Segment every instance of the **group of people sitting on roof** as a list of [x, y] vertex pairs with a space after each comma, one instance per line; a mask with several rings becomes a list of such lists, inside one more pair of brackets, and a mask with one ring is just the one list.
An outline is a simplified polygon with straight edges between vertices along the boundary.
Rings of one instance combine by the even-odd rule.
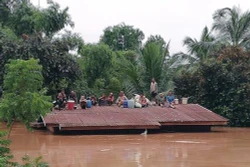
[[[148, 107], [149, 105], [153, 105], [165, 106], [173, 108], [175, 108], [174, 103], [174, 99], [175, 99], [172, 93], [173, 92], [169, 92], [167, 96], [162, 93], [158, 94], [158, 87], [157, 83], [153, 77], [150, 84], [150, 88], [151, 102], [143, 93], [135, 94], [134, 94], [132, 98], [128, 99], [123, 91], [120, 91], [119, 95], [116, 101], [114, 101], [114, 96], [112, 92], [107, 96], [103, 93], [102, 96], [97, 99], [94, 95], [90, 95], [92, 96], [86, 98], [83, 94], [78, 101], [76, 93], [73, 91], [70, 92], [69, 97], [68, 99], [63, 89], [60, 93], [58, 93], [56, 102], [54, 103], [57, 108], [60, 109], [64, 109], [69, 101], [67, 101], [69, 100], [73, 101], [76, 106], [75, 107], [75, 108], [80, 108], [84, 109], [89, 108], [92, 106], [110, 106], [114, 104], [115, 104], [120, 107], [126, 107], [126, 106], [129, 101], [129, 106], [139, 108]], [[79, 103], [79, 107], [78, 106]]]
[[[54, 103], [55, 108], [58, 109], [64, 109], [68, 106], [66, 104], [70, 101], [74, 101], [74, 104], [77, 106], [74, 108], [80, 108], [82, 109], [91, 108], [88, 106], [97, 106], [95, 105], [102, 106], [110, 106], [116, 103], [118, 106], [122, 106], [124, 101], [129, 99], [125, 96], [125, 95], [123, 91], [121, 91], [115, 103], [114, 99], [115, 98], [112, 92], [107, 96], [103, 93], [102, 96], [97, 99], [94, 95], [90, 95], [92, 96], [86, 98], [84, 95], [81, 96], [78, 102], [77, 97], [77, 96], [75, 92], [73, 91], [72, 90], [70, 94], [68, 99], [67, 97], [64, 90], [60, 90], [62, 91], [57, 94], [57, 99]], [[79, 101], [79, 107], [77, 105]]]
[[157, 104], [162, 107], [165, 106], [173, 108], [175, 108], [175, 107], [174, 103], [175, 104], [174, 100], [175, 98], [171, 91], [166, 95], [165, 95], [162, 93], [158, 94], [158, 85], [154, 78], [152, 78], [150, 86], [150, 93], [153, 105], [154, 105], [154, 102], [157, 106]]
[[[174, 103], [174, 97], [172, 93], [171, 91], [166, 97], [163, 93], [158, 94], [151, 99], [154, 101], [150, 101], [143, 93], [135, 94], [132, 95], [134, 96], [130, 99], [129, 100], [123, 91], [120, 91], [119, 95], [115, 102], [115, 98], [112, 92], [107, 96], [103, 93], [99, 98], [97, 98], [93, 95], [90, 96], [86, 98], [83, 94], [78, 101], [77, 96], [75, 92], [71, 91], [68, 97], [68, 99], [64, 91], [63, 89], [62, 91], [58, 93], [56, 102], [54, 103], [55, 109], [59, 109], [59, 110], [67, 108], [67, 103], [72, 102], [74, 103], [74, 108], [84, 109], [89, 108], [92, 106], [97, 106], [95, 105], [102, 106], [106, 106], [117, 105], [117, 106], [122, 108], [123, 107], [128, 108], [132, 107], [133, 108], [143, 108], [145, 107], [158, 105], [162, 107], [166, 106], [168, 107], [175, 108]], [[130, 103], [131, 101], [132, 103], [131, 105]]]

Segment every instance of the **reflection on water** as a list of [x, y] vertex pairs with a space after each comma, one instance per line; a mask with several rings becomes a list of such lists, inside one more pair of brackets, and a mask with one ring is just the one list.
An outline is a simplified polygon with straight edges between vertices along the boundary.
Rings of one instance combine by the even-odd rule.
[[250, 161], [250, 129], [244, 128], [214, 128], [212, 133], [176, 133], [154, 134], [150, 134], [146, 136], [139, 135], [78, 135], [70, 136], [54, 135], [47, 131], [34, 131], [33, 133], [27, 132], [24, 127], [19, 124], [14, 126], [11, 136], [11, 149], [17, 160], [25, 154], [35, 156], [42, 155], [45, 161], [49, 162], [52, 167], [68, 167], [72, 166], [79, 167], [150, 167], [212, 167], [216, 166], [223, 167], [249, 167]]

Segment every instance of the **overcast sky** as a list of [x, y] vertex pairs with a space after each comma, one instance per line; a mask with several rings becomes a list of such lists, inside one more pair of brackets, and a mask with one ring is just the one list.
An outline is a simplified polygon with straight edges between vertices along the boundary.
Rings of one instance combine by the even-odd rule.
[[[166, 41], [171, 40], [170, 49], [171, 54], [181, 51], [184, 51], [182, 44], [183, 39], [187, 36], [194, 38], [199, 38], [202, 30], [206, 26], [211, 27], [212, 23], [212, 16], [215, 10], [226, 7], [240, 6], [243, 11], [250, 9], [250, 1], [246, 0], [211, 0], [207, 1], [201, 0], [53, 0], [59, 3], [62, 8], [69, 6], [69, 12], [75, 24], [73, 31], [81, 34], [85, 42], [95, 43], [99, 41], [99, 38], [103, 31], [106, 27], [118, 24], [123, 22], [128, 25], [131, 25], [142, 30], [147, 38], [149, 36], [158, 34], [162, 36]], [[47, 0], [40, 0], [41, 7], [45, 6]], [[31, 0], [37, 7], [39, 0]]]

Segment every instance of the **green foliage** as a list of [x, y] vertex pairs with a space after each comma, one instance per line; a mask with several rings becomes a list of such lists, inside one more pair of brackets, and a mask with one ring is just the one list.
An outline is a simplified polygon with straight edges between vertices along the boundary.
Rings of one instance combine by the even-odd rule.
[[18, 36], [22, 35], [23, 34], [32, 34], [34, 31], [34, 20], [33, 18], [34, 8], [29, 1], [23, 1], [22, 2], [17, 4], [14, 9], [11, 13], [10, 18], [8, 21], [7, 25], [12, 28], [17, 35]]
[[150, 35], [151, 36], [147, 39], [146, 44], [147, 45], [149, 43], [154, 42], [160, 45], [161, 47], [166, 48], [167, 47], [166, 44], [165, 40], [159, 35], [154, 35], [156, 36]]
[[115, 77], [111, 77], [109, 81], [108, 90], [108, 92], [116, 92], [114, 93], [118, 95], [118, 93], [122, 88], [122, 86], [120, 80]]
[[26, 128], [30, 128], [30, 123], [36, 119], [41, 115], [45, 115], [52, 107], [51, 101], [50, 97], [44, 95], [46, 92], [46, 90], [42, 88], [43, 81], [42, 72], [42, 66], [37, 64], [39, 60], [31, 59], [26, 61], [24, 60], [13, 60], [8, 64], [6, 66], [7, 73], [4, 77], [4, 90], [3, 97], [0, 102], [0, 118], [7, 121], [8, 125], [10, 126], [14, 120], [18, 120], [25, 124]]
[[119, 72], [120, 76], [120, 80], [121, 80], [123, 85], [122, 85], [127, 96], [131, 98], [134, 93], [138, 93], [142, 91], [145, 91], [144, 82], [144, 78], [142, 75], [144, 70], [140, 63], [133, 63], [128, 60], [126, 60], [125, 58], [119, 60], [117, 69]]
[[7, 39], [5, 38], [12, 40], [17, 40], [18, 39], [14, 32], [9, 28], [5, 27], [1, 27], [0, 25], [0, 38], [1, 40], [0, 45], [2, 42], [2, 38], [4, 38]]
[[127, 25], [123, 23], [113, 26], [112, 26], [105, 28], [104, 33], [101, 37], [100, 42], [102, 42], [108, 45], [111, 49], [115, 51], [120, 50], [137, 50], [141, 47], [144, 36], [143, 32], [139, 29], [135, 28], [132, 26]]
[[250, 31], [250, 12], [248, 11], [241, 13], [241, 11], [239, 7], [234, 7], [232, 8], [223, 8], [216, 11], [213, 15], [213, 20], [214, 20], [212, 29], [217, 33], [217, 37], [224, 45], [229, 46], [239, 46], [243, 48], [249, 48], [250, 37], [249, 39]]
[[49, 91], [48, 94], [54, 94], [57, 90], [61, 89], [60, 84], [62, 80], [66, 80], [69, 85], [75, 82], [81, 75], [80, 67], [76, 61], [76, 58], [68, 53], [69, 49], [69, 43], [65, 40], [58, 40], [60, 39], [53, 40], [46, 38], [41, 38], [40, 34], [36, 34], [31, 36], [27, 40], [23, 41], [14, 41], [6, 39], [3, 39], [2, 48], [2, 53], [0, 49], [0, 52], [2, 55], [0, 63], [0, 85], [2, 84], [5, 67], [4, 65], [11, 59], [17, 59], [17, 58], [26, 60], [33, 57], [40, 60], [39, 64], [43, 65], [42, 72], [44, 79], [44, 86], [48, 87]]
[[250, 99], [250, 78], [249, 74], [250, 64], [250, 53], [244, 51], [240, 48], [234, 47], [230, 47], [224, 49], [220, 54], [217, 61], [212, 61], [200, 64], [199, 69], [194, 73], [184, 73], [180, 76], [175, 78], [174, 81], [176, 87], [174, 92], [179, 95], [192, 98], [189, 100], [196, 102], [230, 119], [230, 125], [235, 126], [250, 126]]
[[76, 53], [79, 53], [83, 47], [84, 46], [84, 42], [80, 35], [76, 33], [73, 33], [69, 31], [65, 31], [65, 33], [61, 34], [60, 38], [56, 38], [55, 43], [56, 43], [61, 47], [58, 47], [58, 50], [66, 51], [67, 52], [72, 51], [76, 51]]
[[220, 43], [217, 39], [216, 41], [215, 38], [206, 26], [203, 28], [199, 41], [195, 38], [187, 37], [183, 40], [183, 45], [186, 46], [188, 52], [186, 53], [181, 52], [177, 53], [172, 56], [172, 59], [175, 59], [175, 63], [171, 67], [176, 69], [176, 73], [179, 73], [180, 71], [185, 69], [185, 70], [193, 72], [197, 70], [199, 63], [200, 62], [204, 62], [209, 60], [214, 57], [211, 55], [220, 47]]
[[199, 102], [200, 96], [200, 84], [202, 81], [202, 79], [200, 77], [198, 72], [194, 73], [191, 73], [183, 70], [181, 75], [176, 75], [173, 79], [173, 80], [175, 87], [175, 91], [174, 91], [177, 96], [180, 95], [183, 97], [187, 97], [189, 98], [189, 102], [193, 103], [197, 103], [198, 100]]
[[155, 42], [150, 42], [145, 45], [142, 51], [142, 62], [145, 69], [145, 81], [147, 81], [148, 85], [147, 87], [149, 88], [149, 83], [150, 85], [151, 78], [156, 78], [154, 79], [159, 83], [162, 77], [163, 68], [165, 57], [168, 55], [165, 55], [165, 48], [162, 47], [159, 43]]
[[40, 63], [43, 67], [44, 86], [49, 88], [48, 94], [54, 94], [62, 86], [58, 85], [65, 80], [71, 86], [81, 75], [80, 69], [74, 57], [69, 53], [72, 49], [77, 52], [83, 47], [83, 41], [78, 34], [74, 34], [68, 31], [60, 37], [52, 38], [54, 34], [61, 30], [67, 25], [74, 26], [68, 13], [68, 8], [60, 9], [60, 6], [52, 1], [48, 1], [48, 8], [43, 9], [34, 7], [28, 0], [24, 0], [20, 1], [14, 0], [9, 1], [1, 0], [0, 3], [0, 14], [7, 17], [0, 19], [0, 96], [1, 94], [1, 88], [3, 84], [3, 76], [5, 72], [5, 64], [9, 62], [12, 59], [22, 59], [27, 60], [32, 57], [40, 60]]
[[10, 140], [5, 139], [7, 132], [5, 131], [0, 131], [0, 167], [12, 167], [10, 166], [17, 167], [49, 167], [48, 163], [47, 163], [43, 161], [41, 156], [34, 158], [34, 159], [27, 155], [25, 155], [22, 159], [24, 163], [23, 165], [20, 164], [16, 162], [12, 162], [13, 156], [10, 151], [9, 146], [11, 142]]
[[38, 19], [37, 20], [37, 26], [38, 30], [42, 30], [46, 35], [50, 36], [57, 32], [61, 30], [66, 26], [70, 26], [73, 27], [74, 25], [73, 21], [72, 21], [70, 16], [68, 13], [68, 7], [64, 8], [66, 9], [61, 10], [59, 4], [52, 1], [53, 0], [48, 0], [50, 1], [47, 1], [49, 6], [48, 8], [41, 10], [41, 12], [42, 16]]
[[186, 46], [188, 50], [188, 54], [195, 56], [193, 57], [198, 61], [202, 61], [202, 62], [208, 59], [210, 55], [209, 52], [210, 52], [212, 47], [211, 45], [214, 44], [215, 38], [211, 33], [207, 27], [204, 27], [204, 29], [202, 31], [200, 39], [198, 40], [195, 38], [193, 39], [189, 37], [186, 37], [183, 42], [184, 46]]
[[48, 8], [42, 9], [37, 8], [32, 5], [28, 0], [17, 1], [15, 0], [11, 1], [1, 0], [0, 3], [0, 15], [1, 16], [0, 22], [2, 25], [10, 27], [16, 34], [17, 36], [21, 36], [22, 34], [26, 34], [30, 35], [36, 32], [43, 32], [48, 36], [52, 36], [57, 32], [63, 29], [66, 25], [74, 26], [74, 24], [71, 20], [70, 16], [68, 13], [68, 8], [61, 10], [59, 5], [51, 0], [48, 3]]
[[93, 88], [95, 87], [99, 89], [102, 84], [103, 88], [104, 88], [108, 78], [110, 70], [112, 66], [113, 53], [107, 45], [101, 44], [95, 45], [94, 43], [93, 45], [89, 44], [89, 45], [84, 46], [81, 52], [82, 58], [84, 62], [83, 67], [81, 67], [85, 70], [83, 71], [87, 81], [88, 85], [88, 87]]
[[22, 159], [24, 163], [24, 165], [20, 165], [17, 167], [49, 167], [48, 163], [43, 161], [42, 162], [42, 157], [40, 156], [33, 159], [28, 155], [25, 155]]
[[14, 166], [15, 163], [9, 161], [13, 158], [13, 156], [10, 151], [9, 147], [10, 143], [10, 140], [8, 140], [4, 138], [7, 134], [8, 133], [4, 131], [0, 131], [0, 167]]
[[134, 64], [135, 64], [137, 63], [140, 56], [140, 54], [135, 51], [131, 50], [126, 50], [128, 51], [117, 51], [116, 54], [118, 59], [123, 61], [128, 61]]
[[9, 6], [11, 2], [8, 0], [1, 0], [0, 3], [0, 23], [3, 25], [5, 25], [8, 19], [9, 19], [10, 11]]

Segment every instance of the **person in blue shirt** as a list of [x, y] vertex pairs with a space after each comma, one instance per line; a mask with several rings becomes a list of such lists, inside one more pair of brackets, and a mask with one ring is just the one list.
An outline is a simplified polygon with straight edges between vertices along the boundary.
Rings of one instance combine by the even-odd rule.
[[166, 100], [169, 105], [169, 107], [174, 108], [175, 108], [174, 103], [174, 96], [171, 91], [170, 91], [166, 97]]

